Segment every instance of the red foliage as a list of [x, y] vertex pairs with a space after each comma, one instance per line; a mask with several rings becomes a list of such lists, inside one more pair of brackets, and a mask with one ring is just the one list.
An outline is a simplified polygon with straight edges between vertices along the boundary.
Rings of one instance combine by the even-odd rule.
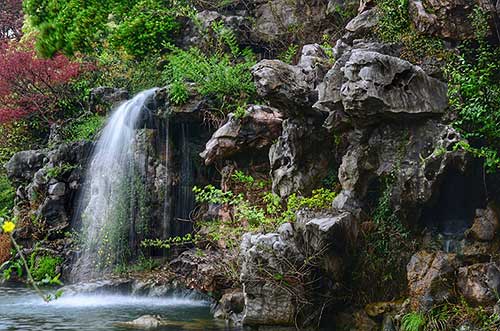
[[0, 41], [4, 40], [13, 39], [19, 39], [22, 34], [23, 17], [22, 6], [22, 0], [0, 0]]
[[53, 120], [55, 113], [59, 110], [58, 105], [69, 97], [70, 90], [67, 86], [76, 78], [89, 67], [80, 63], [71, 61], [65, 55], [57, 55], [50, 59], [44, 59], [37, 57], [34, 51], [19, 48], [16, 42], [12, 42], [9, 46], [0, 51], [0, 124], [33, 115], [49, 123]]

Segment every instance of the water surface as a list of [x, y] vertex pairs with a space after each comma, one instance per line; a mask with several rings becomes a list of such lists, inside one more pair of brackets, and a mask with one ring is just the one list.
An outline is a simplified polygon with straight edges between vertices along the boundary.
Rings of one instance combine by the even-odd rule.
[[195, 299], [188, 296], [180, 297], [167, 297], [159, 298], [112, 294], [88, 294], [66, 295], [50, 303], [46, 303], [29, 289], [0, 286], [0, 330], [9, 330], [36, 331], [55, 330], [74, 331], [78, 330], [89, 331], [111, 330], [118, 331], [133, 330], [133, 329], [116, 326], [115, 323], [131, 321], [143, 315], [159, 315], [173, 325], [154, 329], [162, 331], [205, 330], [213, 331], [228, 330], [223, 322], [214, 320], [210, 313], [210, 303], [199, 299]]

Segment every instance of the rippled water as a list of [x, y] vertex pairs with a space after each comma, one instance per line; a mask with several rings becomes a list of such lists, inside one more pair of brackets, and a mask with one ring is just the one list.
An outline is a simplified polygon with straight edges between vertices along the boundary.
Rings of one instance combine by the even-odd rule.
[[115, 323], [130, 321], [144, 315], [159, 315], [170, 322], [170, 326], [153, 329], [162, 331], [201, 330], [208, 330], [212, 331], [227, 330], [224, 323], [213, 319], [210, 313], [210, 306], [209, 302], [187, 297], [175, 297], [157, 298], [117, 295], [113, 294], [103, 295], [82, 294], [71, 296], [67, 295], [49, 303], [44, 302], [30, 290], [24, 288], [0, 287], [0, 330], [14, 330], [31, 331], [59, 330], [70, 331], [83, 330], [93, 331], [108, 330], [123, 331], [132, 329], [115, 326]]

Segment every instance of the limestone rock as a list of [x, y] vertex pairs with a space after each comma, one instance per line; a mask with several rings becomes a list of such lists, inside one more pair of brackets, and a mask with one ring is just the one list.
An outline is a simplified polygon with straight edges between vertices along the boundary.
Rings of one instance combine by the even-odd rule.
[[[277, 286], [272, 275], [280, 275], [285, 278], [290, 269], [288, 263], [296, 263], [302, 258], [294, 243], [284, 239], [277, 233], [270, 234], [244, 234], [240, 249], [242, 261], [242, 266], [240, 278], [243, 284], [243, 290], [245, 297], [245, 307], [243, 319], [243, 325], [283, 325], [294, 326], [297, 309], [294, 294], [282, 286]], [[303, 291], [298, 285], [294, 290]]]
[[328, 173], [329, 166], [331, 165], [334, 154], [335, 146], [333, 137], [319, 124], [317, 119], [309, 118], [310, 119], [298, 120], [287, 119], [283, 123], [283, 129], [282, 134], [276, 143], [270, 147], [269, 156], [271, 167], [271, 175], [273, 179], [273, 192], [282, 197], [286, 197], [295, 192], [299, 192], [302, 194], [309, 194]]
[[275, 43], [288, 34], [292, 28], [299, 26], [311, 33], [332, 18], [327, 15], [328, 1], [293, 1], [281, 0], [267, 1], [257, 0], [253, 2], [255, 6], [252, 14], [255, 18], [254, 27], [251, 32], [253, 41], [261, 43]]
[[382, 119], [400, 120], [414, 118], [430, 117], [443, 114], [448, 105], [446, 84], [434, 78], [428, 76], [421, 68], [399, 58], [364, 49], [353, 49], [326, 75], [322, 93], [320, 90], [318, 104], [327, 107], [332, 112], [339, 112], [349, 120], [353, 126], [365, 126]]
[[348, 23], [345, 28], [347, 34], [343, 36], [343, 39], [347, 41], [351, 41], [354, 39], [358, 39], [369, 33], [376, 26], [378, 22], [378, 16], [377, 9], [373, 8], [364, 11], [359, 14]]
[[224, 277], [224, 273], [221, 264], [214, 263], [214, 261], [219, 261], [225, 258], [220, 253], [213, 251], [205, 251], [203, 255], [197, 254], [193, 249], [182, 253], [176, 258], [170, 262], [170, 266], [176, 274], [183, 278], [182, 282], [189, 288], [208, 293], [208, 292], [217, 293], [223, 290], [232, 287], [230, 281]]
[[481, 209], [476, 210], [476, 215], [474, 219], [473, 224], [468, 233], [475, 239], [481, 241], [490, 241], [494, 239], [500, 225], [499, 220], [499, 215], [496, 206], [490, 203], [485, 210]]
[[235, 117], [234, 114], [230, 114], [227, 122], [216, 131], [206, 145], [205, 150], [199, 155], [205, 160], [205, 164], [209, 165], [216, 160], [226, 159], [238, 153], [243, 152], [258, 151], [268, 149], [281, 133], [282, 123], [282, 116], [277, 110], [270, 107], [262, 106], [250, 106], [243, 117], [239, 118]]
[[160, 316], [146, 315], [144, 315], [132, 321], [128, 322], [117, 323], [117, 325], [125, 327], [130, 327], [144, 329], [151, 329], [160, 327], [167, 324]]
[[57, 182], [59, 183], [51, 184], [48, 189], [48, 194], [53, 196], [60, 197], [65, 195], [66, 191], [66, 184], [62, 182]]
[[38, 150], [33, 150], [29, 151], [22, 151], [15, 154], [13, 156], [5, 165], [5, 168], [9, 177], [13, 182], [17, 183], [30, 180], [33, 178], [35, 172], [40, 169], [46, 156], [46, 152]]
[[414, 308], [428, 309], [434, 305], [442, 302], [451, 297], [453, 286], [455, 281], [454, 277], [454, 273], [458, 265], [458, 262], [455, 254], [447, 254], [441, 251], [433, 252], [420, 251], [413, 255], [407, 266], [407, 274], [409, 290], [409, 294]]
[[270, 105], [282, 111], [286, 116], [303, 113], [314, 115], [315, 111], [310, 107], [317, 101], [317, 93], [314, 88], [322, 79], [330, 65], [326, 56], [319, 45], [307, 45], [303, 47], [301, 59], [297, 66], [290, 65], [277, 60], [263, 60], [258, 63], [252, 68], [252, 72], [257, 89], [257, 93], [262, 97], [269, 101]]
[[470, 303], [480, 305], [491, 305], [497, 302], [498, 296], [500, 289], [500, 268], [494, 263], [483, 263], [459, 268], [458, 273], [458, 281], [457, 283], [461, 293]]
[[375, 128], [351, 131], [347, 138], [350, 144], [342, 160], [339, 170], [339, 180], [342, 186], [342, 191], [335, 199], [334, 206], [354, 212], [361, 207], [370, 185], [378, 178], [395, 174], [391, 202], [397, 211], [409, 221], [417, 221], [423, 206], [436, 196], [442, 181], [450, 170], [464, 172], [468, 165], [469, 158], [466, 152], [453, 147], [461, 140], [459, 133], [449, 126], [441, 124], [437, 121], [429, 120], [421, 122], [416, 122], [411, 126], [404, 126], [392, 124], [379, 126]]
[[223, 319], [231, 321], [233, 325], [237, 326], [241, 325], [245, 306], [245, 300], [244, 293], [239, 290], [234, 290], [227, 293], [225, 293], [219, 301], [219, 303], [214, 314], [215, 318]]

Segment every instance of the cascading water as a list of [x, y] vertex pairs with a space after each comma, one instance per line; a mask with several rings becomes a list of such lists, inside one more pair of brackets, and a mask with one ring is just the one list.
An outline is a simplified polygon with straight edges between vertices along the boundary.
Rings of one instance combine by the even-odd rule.
[[131, 237], [135, 237], [136, 228], [140, 226], [134, 216], [135, 211], [138, 207], [134, 205], [134, 196], [137, 192], [134, 175], [135, 169], [134, 160], [136, 129], [141, 119], [141, 114], [146, 102], [154, 93], [155, 88], [142, 92], [120, 106], [112, 114], [102, 132], [100, 137], [95, 146], [89, 163], [76, 212], [76, 221], [81, 225], [80, 238], [80, 252], [71, 274], [71, 280], [76, 281], [92, 278], [109, 271], [126, 256], [131, 253], [130, 241]]

